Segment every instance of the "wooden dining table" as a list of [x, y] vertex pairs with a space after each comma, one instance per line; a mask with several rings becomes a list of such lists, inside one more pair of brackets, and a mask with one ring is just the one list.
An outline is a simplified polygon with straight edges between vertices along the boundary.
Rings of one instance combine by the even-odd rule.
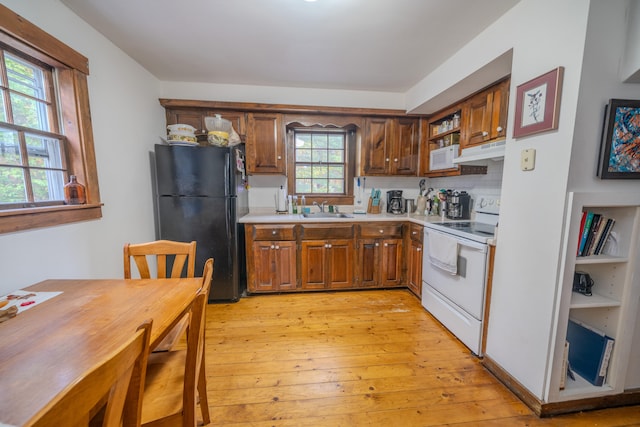
[[202, 278], [183, 278], [179, 279], [112, 279], [90, 280], [46, 280], [23, 289], [30, 292], [62, 292], [56, 296], [19, 313], [14, 317], [0, 324], [0, 425], [22, 426], [69, 385], [85, 375], [102, 361], [109, 353], [123, 344], [146, 319], [153, 320], [151, 332], [151, 348], [158, 344], [188, 310], [202, 285]]

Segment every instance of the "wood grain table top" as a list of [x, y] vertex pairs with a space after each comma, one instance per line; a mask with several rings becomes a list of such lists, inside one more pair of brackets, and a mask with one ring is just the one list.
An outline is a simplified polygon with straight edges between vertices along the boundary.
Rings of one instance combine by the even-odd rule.
[[135, 279], [75, 280], [47, 280], [28, 287], [27, 291], [55, 291], [63, 293], [18, 314], [15, 318], [0, 324], [0, 424], [23, 425], [68, 385], [80, 378], [104, 359], [108, 353], [125, 342], [142, 322], [152, 318], [151, 348], [158, 344], [189, 308], [202, 284], [202, 278], [180, 279]]

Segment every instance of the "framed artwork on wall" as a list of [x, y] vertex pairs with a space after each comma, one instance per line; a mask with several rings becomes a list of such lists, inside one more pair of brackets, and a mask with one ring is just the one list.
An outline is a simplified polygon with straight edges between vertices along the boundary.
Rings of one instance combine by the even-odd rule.
[[557, 129], [558, 125], [560, 102], [564, 67], [559, 67], [551, 71], [518, 86], [516, 93], [516, 105], [513, 137], [518, 138], [541, 132]]
[[606, 107], [598, 165], [597, 175], [602, 179], [640, 179], [640, 100], [633, 100], [611, 99]]

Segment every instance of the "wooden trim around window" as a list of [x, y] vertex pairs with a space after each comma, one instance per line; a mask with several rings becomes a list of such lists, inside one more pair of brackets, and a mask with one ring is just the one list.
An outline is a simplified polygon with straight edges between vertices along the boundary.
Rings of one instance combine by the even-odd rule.
[[61, 127], [68, 143], [66, 148], [69, 174], [74, 174], [85, 187], [87, 195], [87, 205], [62, 205], [32, 208], [12, 209], [0, 211], [0, 234], [102, 218], [100, 197], [88, 92], [87, 76], [89, 72], [88, 59], [82, 55], [3, 5], [0, 5], [0, 40], [10, 46], [54, 67], [58, 78], [58, 91], [57, 95], [61, 120]]
[[59, 225], [101, 218], [101, 204], [94, 205], [90, 204], [83, 205], [73, 205], [53, 206], [38, 208], [17, 209], [0, 211], [0, 234], [8, 233], [32, 229]]

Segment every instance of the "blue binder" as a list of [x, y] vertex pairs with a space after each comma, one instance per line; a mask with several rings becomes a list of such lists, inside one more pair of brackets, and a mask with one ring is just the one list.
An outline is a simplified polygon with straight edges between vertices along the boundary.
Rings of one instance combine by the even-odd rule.
[[602, 386], [606, 378], [607, 370], [613, 347], [614, 339], [599, 331], [575, 320], [569, 319], [567, 331], [567, 341], [570, 342], [568, 359], [572, 370], [595, 386]]

